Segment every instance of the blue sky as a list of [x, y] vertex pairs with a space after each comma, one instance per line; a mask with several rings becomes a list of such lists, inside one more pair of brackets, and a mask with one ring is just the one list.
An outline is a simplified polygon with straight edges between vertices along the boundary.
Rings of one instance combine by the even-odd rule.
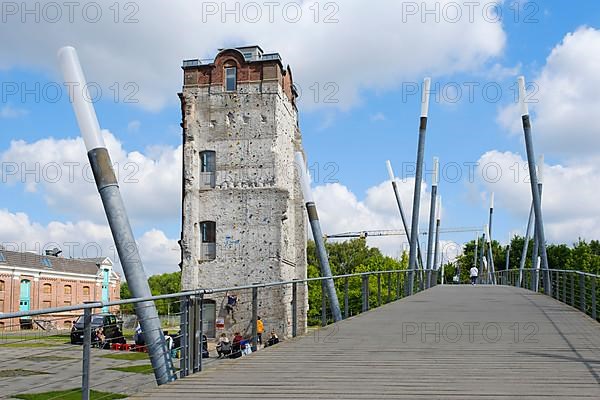
[[[444, 200], [444, 227], [481, 226], [486, 223], [488, 192], [496, 191], [494, 237], [505, 243], [510, 233], [523, 233], [530, 198], [522, 170], [521, 183], [510, 185], [511, 161], [523, 162], [524, 147], [514, 107], [514, 84], [521, 73], [540, 86], [531, 106], [537, 150], [545, 154], [548, 173], [548, 240], [574, 242], [578, 237], [599, 238], [596, 204], [587, 200], [589, 194], [572, 181], [595, 182], [597, 123], [583, 123], [580, 139], [587, 150], [571, 149], [570, 133], [561, 128], [570, 124], [568, 112], [581, 103], [591, 107], [600, 100], [584, 96], [598, 80], [584, 80], [586, 71], [596, 70], [600, 48], [600, 3], [580, 0], [576, 6], [560, 1], [521, 2], [518, 17], [512, 1], [503, 2], [500, 21], [488, 22], [476, 11], [474, 21], [420, 21], [422, 9], [415, 15], [404, 15], [406, 5], [383, 1], [368, 11], [357, 2], [341, 2], [331, 10], [338, 23], [315, 23], [309, 11], [310, 2], [302, 2], [304, 20], [294, 24], [276, 17], [276, 22], [238, 23], [221, 14], [210, 15], [198, 4], [184, 0], [167, 5], [153, 0], [139, 4], [136, 24], [82, 21], [51, 23], [22, 22], [11, 15], [0, 31], [7, 40], [0, 44], [2, 93], [0, 100], [0, 157], [2, 164], [0, 239], [3, 243], [27, 243], [26, 247], [60, 240], [97, 240], [106, 252], [110, 242], [93, 184], [75, 176], [75, 182], [64, 181], [65, 162], [85, 161], [85, 154], [78, 154], [78, 130], [64, 86], [58, 102], [51, 90], [60, 82], [55, 53], [60, 46], [73, 43], [78, 49], [90, 82], [99, 82], [103, 95], [96, 105], [99, 118], [123, 164], [122, 177], [131, 174], [135, 182], [122, 185], [140, 245], [152, 272], [175, 270], [178, 259], [176, 248], [180, 229], [177, 149], [181, 142], [178, 92], [181, 88], [181, 59], [213, 56], [218, 48], [257, 42], [267, 51], [281, 52], [284, 62], [290, 62], [297, 84], [301, 87], [300, 122], [309, 163], [320, 170], [315, 180], [325, 232], [400, 228], [384, 163], [389, 158], [400, 176], [403, 164], [415, 163], [420, 95], [406, 92], [428, 75], [444, 94], [432, 100], [425, 158], [428, 166], [436, 155], [451, 174], [453, 162], [462, 166], [463, 177], [457, 183], [442, 179], [440, 190]], [[479, 169], [473, 182], [467, 180], [465, 163], [492, 162], [502, 166], [503, 179], [495, 183], [483, 181]], [[41, 171], [37, 186], [31, 174], [23, 177], [23, 166], [47, 168], [55, 154], [64, 179], [50, 183]], [[400, 238], [371, 243], [396, 256]], [[460, 242], [474, 238], [472, 233], [445, 235], [444, 240]], [[179, 18], [198, 19], [189, 30], [172, 25]], [[402, 193], [408, 203], [413, 186], [408, 175]], [[330, 81], [339, 89], [332, 104], [324, 101], [331, 88]], [[578, 115], [594, 122], [596, 114], [583, 108]], [[460, 87], [463, 95], [454, 103], [452, 87]], [[503, 91], [498, 101], [490, 101], [496, 87]], [[468, 85], [475, 85], [472, 100], [468, 98]], [[314, 102], [314, 84], [322, 90]], [[24, 95], [23, 87], [37, 93]], [[571, 94], [567, 87], [583, 89]], [[179, 34], [194, 36], [180, 41]]]

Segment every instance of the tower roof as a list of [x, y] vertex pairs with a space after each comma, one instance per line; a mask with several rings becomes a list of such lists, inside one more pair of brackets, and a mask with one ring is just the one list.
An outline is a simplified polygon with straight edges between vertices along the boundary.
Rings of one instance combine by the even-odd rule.
[[215, 60], [221, 53], [232, 50], [239, 52], [247, 63], [266, 61], [278, 61], [282, 63], [281, 57], [279, 53], [264, 53], [264, 51], [259, 45], [251, 45], [247, 46], [243, 46], [230, 48], [222, 48], [218, 49], [218, 53], [214, 59], [189, 59], [183, 60], [183, 69], [197, 67], [201, 65], [207, 65], [214, 64]]

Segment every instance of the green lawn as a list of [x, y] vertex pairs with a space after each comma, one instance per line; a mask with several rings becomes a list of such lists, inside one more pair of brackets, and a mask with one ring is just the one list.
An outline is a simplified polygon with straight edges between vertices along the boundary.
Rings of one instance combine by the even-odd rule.
[[[68, 390], [47, 392], [32, 394], [22, 394], [13, 396], [18, 399], [35, 400], [66, 399], [67, 400], [80, 400], [82, 397], [82, 393], [80, 388]], [[105, 400], [120, 399], [126, 398], [128, 396], [120, 394], [101, 392], [90, 390], [90, 399], [101, 399]]]
[[129, 360], [134, 361], [141, 360], [145, 360], [149, 359], [149, 357], [148, 353], [138, 352], [124, 352], [126, 353], [118, 354], [107, 354], [100, 357], [105, 358], [120, 360]]
[[152, 374], [153, 370], [152, 366], [148, 364], [149, 365], [140, 365], [124, 367], [118, 367], [110, 368], [108, 369], [123, 372], [135, 373], [148, 374]]
[[70, 342], [70, 335], [68, 334], [59, 334], [55, 335], [45, 336], [41, 336], [40, 335], [39, 340], [47, 340], [63, 342]]
[[26, 340], [28, 341], [21, 341], [9, 343], [0, 343], [0, 349], [5, 348], [3, 347], [12, 348], [32, 348], [51, 347], [58, 346], [58, 344], [50, 343], [43, 343], [36, 341], [32, 341]]

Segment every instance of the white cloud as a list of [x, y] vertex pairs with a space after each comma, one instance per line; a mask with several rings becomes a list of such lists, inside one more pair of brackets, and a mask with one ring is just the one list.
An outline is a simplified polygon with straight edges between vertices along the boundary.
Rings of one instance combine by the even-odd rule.
[[502, 80], [519, 75], [522, 67], [521, 62], [514, 66], [510, 67], [504, 66], [496, 62], [485, 74], [488, 78], [496, 80]]
[[138, 133], [141, 127], [141, 122], [138, 120], [134, 120], [130, 122], [129, 123], [127, 129], [129, 133]]
[[[582, 26], [574, 32], [568, 33], [558, 45], [552, 50], [539, 74], [530, 80], [532, 85], [529, 95], [530, 109], [533, 115], [533, 132], [538, 150], [574, 159], [584, 156], [595, 156], [600, 145], [600, 126], [597, 122], [597, 111], [600, 107], [600, 93], [597, 89], [600, 85], [600, 30]], [[513, 104], [502, 109], [498, 116], [498, 122], [513, 132], [521, 132], [521, 123], [518, 105]]]
[[[96, 222], [104, 221], [104, 214], [87, 158], [84, 144], [81, 138], [71, 139], [46, 138], [30, 143], [20, 140], [11, 142], [10, 147], [0, 155], [3, 168], [3, 180], [9, 184], [22, 183], [28, 192], [37, 192], [43, 196], [49, 208], [79, 218], [83, 215]], [[117, 173], [126, 206], [133, 221], [155, 223], [166, 220], [180, 218], [181, 178], [181, 147], [154, 147], [147, 150], [147, 154], [126, 151], [118, 140], [109, 131], [104, 131], [104, 137]]]
[[[551, 51], [539, 73], [530, 80], [529, 107], [533, 117], [532, 121], [535, 146], [538, 154], [545, 153], [553, 159], [561, 160], [560, 164], [545, 166], [544, 181], [543, 207], [547, 238], [551, 241], [571, 243], [581, 237], [592, 239], [600, 237], [600, 206], [596, 199], [596, 189], [600, 184], [600, 173], [597, 150], [600, 143], [600, 129], [597, 123], [597, 111], [600, 107], [600, 94], [597, 89], [600, 84], [600, 78], [597, 73], [600, 68], [600, 30], [588, 27], [581, 27], [575, 31], [569, 33]], [[502, 204], [525, 223], [531, 200], [531, 186], [524, 179], [528, 175], [522, 155], [493, 151], [482, 155], [480, 163], [497, 162], [502, 165], [504, 176], [499, 183], [483, 185], [499, 193], [498, 202]], [[500, 110], [498, 122], [513, 133], [522, 133], [521, 122], [518, 105], [512, 104]], [[520, 177], [517, 184], [515, 174], [518, 170]]]
[[[373, 230], [395, 230], [404, 231], [390, 180], [367, 189], [365, 200], [361, 200], [345, 186], [337, 183], [319, 186], [314, 189], [314, 195], [324, 233], [329, 234], [348, 232], [359, 232]], [[405, 236], [387, 236], [385, 237], [369, 237], [368, 241], [370, 245], [380, 248], [383, 253], [395, 257], [400, 257], [403, 251], [409, 251]], [[414, 178], [398, 182], [399, 191], [409, 227], [411, 223]], [[431, 195], [424, 183], [422, 189], [420, 213], [420, 231], [427, 230], [430, 200]], [[420, 235], [422, 249], [426, 249], [426, 236]]]
[[[420, 82], [424, 74], [442, 75], [481, 69], [489, 60], [502, 54], [507, 38], [501, 23], [491, 21], [482, 11], [484, 5], [479, 5], [471, 20], [467, 9], [463, 9], [460, 21], [449, 21], [446, 17], [431, 25], [434, 16], [427, 17], [429, 23], [422, 23], [423, 14], [409, 15], [403, 11], [404, 2], [385, 0], [373, 2], [367, 7], [359, 0], [339, 2], [285, 1], [274, 8], [273, 13], [261, 1], [261, 15], [257, 22], [255, 10], [247, 9], [247, 4], [233, 0], [218, 2], [197, 2], [190, 0], [172, 0], [167, 4], [161, 0], [127, 3], [127, 8], [116, 15], [112, 1], [100, 1], [103, 15], [98, 23], [87, 23], [82, 16], [83, 7], [76, 8], [72, 23], [67, 8], [57, 23], [48, 23], [46, 17], [36, 24], [30, 15], [27, 23], [21, 23], [21, 14], [7, 16], [7, 22], [0, 25], [3, 46], [0, 50], [0, 68], [20, 67], [56, 69], [56, 51], [60, 46], [73, 45], [77, 47], [90, 81], [101, 83], [107, 92], [116, 82], [122, 89], [129, 81], [138, 84], [140, 105], [148, 109], [159, 109], [170, 101], [176, 101], [173, 95], [181, 86], [182, 74], [179, 63], [186, 58], [214, 56], [217, 48], [256, 42], [268, 51], [278, 51], [294, 69], [296, 81], [304, 91], [303, 102], [309, 106], [330, 106], [348, 108], [360, 101], [360, 92], [365, 89], [393, 89], [407, 80]], [[339, 88], [337, 104], [324, 103], [326, 84], [335, 82]], [[453, 0], [428, 0], [414, 4], [423, 9], [442, 8]], [[285, 10], [288, 3], [301, 4], [301, 19], [294, 24], [295, 8]], [[134, 16], [136, 23], [123, 23], [124, 18], [136, 11], [133, 6], [140, 7]], [[238, 7], [239, 22], [235, 21], [237, 13], [224, 14], [223, 9], [234, 10]], [[316, 85], [322, 89], [315, 100], [311, 91]], [[203, 11], [216, 6], [219, 12], [215, 15]], [[329, 17], [333, 17], [336, 23], [323, 23]]]
[[9, 119], [18, 118], [24, 116], [28, 114], [28, 111], [24, 109], [19, 108], [15, 108], [10, 105], [6, 105], [0, 109], [0, 118], [5, 119]]
[[[84, 220], [76, 222], [61, 222], [53, 221], [45, 225], [31, 220], [26, 213], [12, 213], [5, 209], [0, 209], [0, 242], [7, 250], [20, 251], [34, 251], [41, 254], [45, 250], [57, 247], [63, 250], [62, 256], [74, 258], [108, 256], [118, 265], [119, 261], [108, 224], [98, 224]], [[137, 241], [140, 253], [147, 275], [168, 272], [178, 271], [179, 254], [177, 240], [167, 238], [162, 231], [154, 229], [144, 233]], [[121, 271], [119, 264], [116, 269]]]
[[[546, 231], [546, 236], [549, 241], [570, 243], [576, 241], [580, 236], [585, 238], [592, 239], [600, 237], [600, 204], [596, 200], [596, 192], [600, 184], [600, 169], [595, 164], [566, 166], [544, 164], [544, 181], [542, 205]], [[479, 176], [487, 176], [484, 172], [485, 166], [494, 165], [488, 169], [487, 179], [482, 180], [482, 185], [487, 192], [494, 191], [497, 207], [508, 211], [526, 224], [531, 203], [531, 188], [525, 160], [520, 155], [509, 152], [490, 151], [484, 154], [479, 160]], [[502, 176], [497, 180], [496, 170], [502, 170]]]
[[373, 114], [370, 116], [370, 120], [373, 122], [385, 121], [386, 119], [386, 118], [385, 114], [381, 112], [376, 112], [378, 113]]

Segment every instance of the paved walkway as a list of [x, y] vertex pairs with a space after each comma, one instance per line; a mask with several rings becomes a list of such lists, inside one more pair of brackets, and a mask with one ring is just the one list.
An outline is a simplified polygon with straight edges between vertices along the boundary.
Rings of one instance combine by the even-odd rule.
[[[44, 345], [39, 341], [35, 341], [34, 346], [28, 341], [20, 343], [23, 347], [11, 347], [0, 344], [0, 399], [11, 398], [17, 395], [37, 393], [59, 390], [68, 390], [81, 388], [82, 346], [58, 343]], [[151, 371], [149, 360], [106, 359], [106, 355], [125, 356], [129, 353], [92, 349], [90, 384], [93, 390], [129, 395], [144, 390], [150, 390], [156, 386], [153, 374], [130, 373], [112, 370], [110, 368], [138, 366]], [[6, 372], [14, 372], [7, 377]]]
[[213, 369], [158, 388], [136, 398], [143, 399], [344, 399], [490, 399], [527, 398], [600, 399], [600, 325], [574, 309], [546, 296], [511, 287], [469, 286], [438, 286], [432, 289], [323, 329], [314, 334], [295, 339], [237, 360], [227, 360]]

